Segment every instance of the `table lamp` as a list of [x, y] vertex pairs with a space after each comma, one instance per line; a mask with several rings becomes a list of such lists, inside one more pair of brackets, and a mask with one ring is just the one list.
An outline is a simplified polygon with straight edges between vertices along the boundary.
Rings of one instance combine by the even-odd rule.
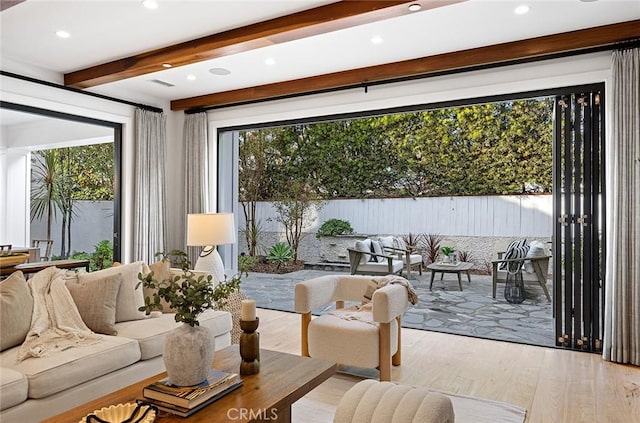
[[215, 282], [219, 282], [225, 280], [224, 267], [221, 257], [217, 251], [216, 246], [226, 244], [231, 244], [236, 242], [236, 234], [234, 224], [234, 217], [232, 213], [209, 213], [205, 214], [188, 214], [187, 225], [187, 246], [204, 246], [195, 265], [194, 270], [208, 272], [212, 274]]

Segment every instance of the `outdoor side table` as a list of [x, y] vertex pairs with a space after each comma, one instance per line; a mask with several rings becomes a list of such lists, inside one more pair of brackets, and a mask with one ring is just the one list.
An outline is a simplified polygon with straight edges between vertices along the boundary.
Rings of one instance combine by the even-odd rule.
[[460, 290], [461, 292], [463, 290], [461, 280], [461, 272], [466, 272], [469, 284], [471, 281], [469, 271], [473, 266], [473, 264], [468, 262], [458, 262], [456, 265], [444, 263], [433, 263], [428, 265], [427, 268], [431, 270], [430, 286], [429, 289], [432, 290], [433, 281], [436, 273], [442, 273], [443, 277], [445, 273], [453, 273], [457, 274], [458, 282]]

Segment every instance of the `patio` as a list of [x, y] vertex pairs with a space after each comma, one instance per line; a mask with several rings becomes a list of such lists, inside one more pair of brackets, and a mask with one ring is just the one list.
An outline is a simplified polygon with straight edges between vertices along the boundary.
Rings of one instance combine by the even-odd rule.
[[[418, 294], [420, 301], [406, 312], [403, 319], [403, 327], [542, 346], [555, 346], [552, 313], [552, 304], [547, 301], [541, 288], [533, 283], [525, 284], [527, 299], [521, 304], [508, 304], [502, 295], [503, 285], [499, 285], [496, 299], [492, 298], [491, 275], [471, 275], [471, 284], [463, 277], [463, 292], [459, 291], [457, 277], [449, 273], [441, 282], [438, 276], [434, 282], [433, 291], [429, 290], [430, 272], [426, 272], [421, 276], [415, 275], [411, 281]], [[258, 307], [268, 309], [293, 312], [294, 304], [294, 287], [297, 282], [332, 273], [321, 270], [303, 270], [286, 274], [249, 273], [248, 277], [243, 278], [241, 289], [250, 298], [255, 299]], [[321, 314], [329, 309], [315, 310], [314, 314]]]

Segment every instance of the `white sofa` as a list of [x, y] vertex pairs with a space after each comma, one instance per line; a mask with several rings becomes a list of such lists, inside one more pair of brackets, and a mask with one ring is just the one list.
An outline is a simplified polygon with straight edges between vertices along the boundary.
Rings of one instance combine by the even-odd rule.
[[[117, 331], [117, 335], [99, 335], [101, 339], [98, 343], [66, 349], [45, 357], [29, 358], [18, 362], [18, 352], [22, 343], [15, 329], [19, 326], [24, 326], [25, 314], [31, 313], [28, 300], [31, 295], [27, 287], [27, 295], [19, 283], [26, 284], [21, 273], [13, 275], [0, 283], [2, 346], [0, 354], [0, 420], [4, 423], [18, 422], [22, 423], [39, 421], [163, 371], [162, 350], [164, 338], [169, 331], [181, 324], [175, 322], [173, 313], [155, 313], [151, 316], [128, 316], [126, 321], [117, 317], [121, 305], [129, 303], [138, 305], [142, 297], [141, 288], [131, 292], [131, 286], [137, 284], [138, 269], [149, 269], [141, 261], [123, 266], [76, 276], [81, 284], [103, 284], [93, 286], [93, 293], [108, 285], [102, 277], [107, 276], [120, 280], [116, 303], [116, 322], [109, 327]], [[225, 311], [208, 310], [199, 317], [201, 326], [209, 328], [215, 336], [215, 349], [221, 349], [231, 344], [232, 315]], [[129, 297], [121, 296], [125, 290]], [[135, 274], [136, 282], [130, 279]], [[77, 294], [73, 299], [78, 304]], [[88, 319], [81, 315], [86, 324]], [[130, 307], [130, 315], [134, 310]]]

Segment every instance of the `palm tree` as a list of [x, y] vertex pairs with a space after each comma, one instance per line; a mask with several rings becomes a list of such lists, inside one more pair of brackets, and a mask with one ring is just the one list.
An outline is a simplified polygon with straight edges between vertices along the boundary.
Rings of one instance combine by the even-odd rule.
[[33, 159], [33, 165], [31, 181], [31, 221], [42, 218], [46, 213], [47, 219], [47, 239], [51, 239], [51, 231], [52, 219], [56, 214], [57, 209], [63, 210], [63, 200], [60, 188], [60, 175], [59, 168], [57, 164], [58, 159], [56, 150], [43, 150], [34, 154]]

